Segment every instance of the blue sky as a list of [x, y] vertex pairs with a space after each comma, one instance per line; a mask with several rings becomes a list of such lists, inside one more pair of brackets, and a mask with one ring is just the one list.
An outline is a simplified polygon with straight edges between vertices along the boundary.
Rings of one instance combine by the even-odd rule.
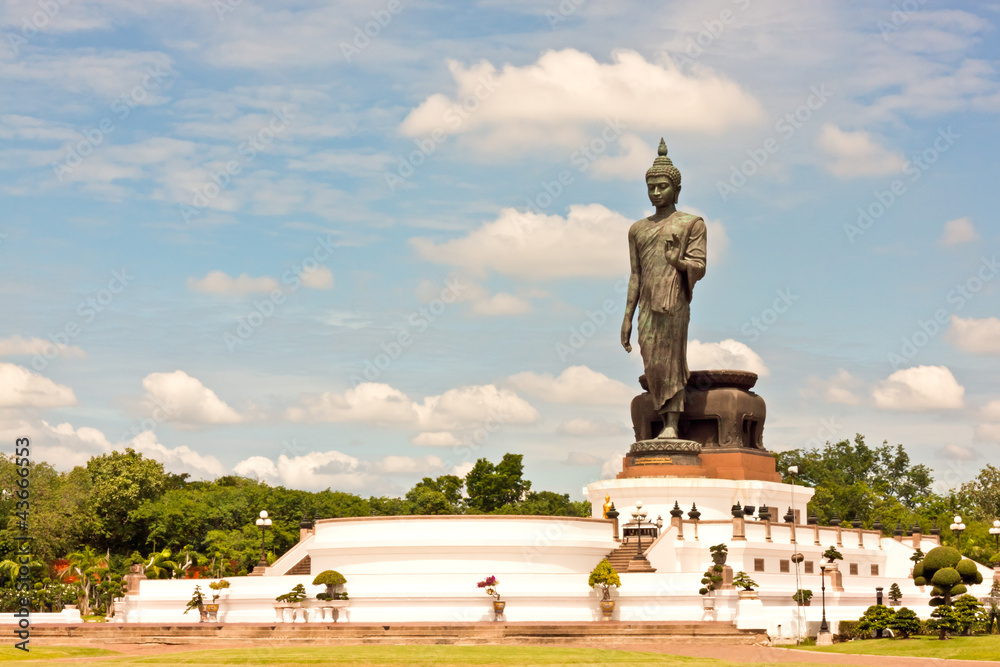
[[693, 296], [689, 354], [691, 368], [741, 368], [759, 372], [758, 392], [769, 402], [764, 445], [776, 451], [866, 434], [871, 443], [903, 443], [915, 460], [933, 467], [942, 488], [965, 481], [995, 457], [1000, 443], [998, 237], [990, 179], [1000, 153], [997, 3], [687, 2], [254, 2], [17, 0], [0, 9], [0, 262], [5, 310], [0, 326], [0, 438], [33, 437], [35, 458], [65, 468], [127, 445], [197, 478], [239, 473], [289, 487], [397, 495], [425, 474], [464, 473], [477, 458], [521, 452], [534, 487], [580, 495], [581, 485], [615, 474], [631, 441], [627, 407], [642, 363], [619, 345], [629, 224], [650, 213], [643, 178], [662, 135], [684, 179], [679, 207], [708, 221], [709, 270]]

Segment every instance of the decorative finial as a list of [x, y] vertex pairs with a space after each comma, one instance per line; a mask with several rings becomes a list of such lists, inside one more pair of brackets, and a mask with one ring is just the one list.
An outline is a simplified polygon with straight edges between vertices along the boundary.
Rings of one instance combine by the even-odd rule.
[[668, 152], [665, 142], [664, 138], [661, 137], [661, 140], [659, 144], [657, 152], [659, 156], [667, 156]]

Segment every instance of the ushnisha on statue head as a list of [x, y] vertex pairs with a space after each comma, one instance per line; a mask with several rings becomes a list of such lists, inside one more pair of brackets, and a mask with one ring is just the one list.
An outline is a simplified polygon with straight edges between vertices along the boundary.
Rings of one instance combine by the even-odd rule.
[[681, 174], [679, 170], [667, 155], [667, 147], [662, 137], [657, 151], [658, 155], [654, 160], [653, 164], [647, 171], [645, 176], [649, 193], [650, 200], [653, 205], [658, 207], [675, 205], [681, 189]]

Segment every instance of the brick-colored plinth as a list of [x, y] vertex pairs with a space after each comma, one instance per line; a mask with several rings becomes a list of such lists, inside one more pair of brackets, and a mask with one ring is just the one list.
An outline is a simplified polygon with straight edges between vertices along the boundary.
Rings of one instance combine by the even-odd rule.
[[714, 479], [751, 480], [774, 482], [781, 482], [781, 476], [776, 470], [774, 458], [769, 452], [749, 449], [721, 449], [705, 448], [700, 455], [702, 466], [668, 465], [634, 465], [634, 457], [629, 456], [623, 457], [623, 471], [616, 476], [620, 479], [643, 477], [698, 477]]
[[675, 643], [753, 644], [767, 639], [762, 631], [738, 630], [732, 623], [675, 621], [657, 622], [631, 622], [614, 621], [583, 623], [515, 623], [497, 622], [440, 624], [394, 623], [383, 625], [346, 623], [289, 625], [275, 624], [97, 624], [34, 626], [31, 630], [32, 646], [131, 644], [161, 643], [208, 646], [238, 643], [248, 646], [310, 645], [325, 646], [369, 644], [403, 645], [422, 644], [524, 644], [591, 645], [596, 642], [612, 645], [653, 645], [668, 641]]

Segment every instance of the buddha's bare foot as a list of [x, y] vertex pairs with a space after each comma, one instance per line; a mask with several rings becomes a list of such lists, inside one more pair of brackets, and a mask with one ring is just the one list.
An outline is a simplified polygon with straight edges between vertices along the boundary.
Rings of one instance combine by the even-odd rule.
[[657, 439], [678, 439], [678, 433], [676, 428], [671, 426], [667, 426], [657, 435]]

